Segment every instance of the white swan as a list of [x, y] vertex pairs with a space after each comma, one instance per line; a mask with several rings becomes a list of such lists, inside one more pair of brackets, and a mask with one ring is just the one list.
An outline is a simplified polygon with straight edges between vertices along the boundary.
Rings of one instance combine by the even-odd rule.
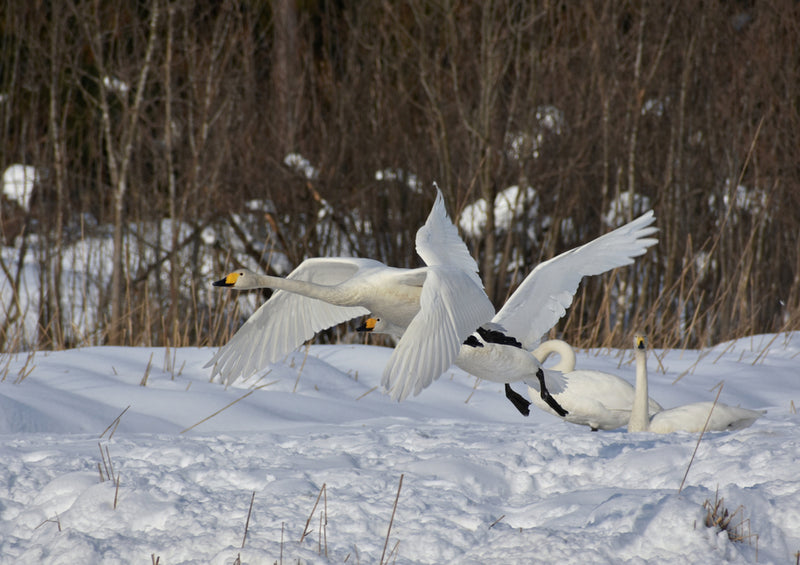
[[[568, 414], [560, 417], [571, 423], [590, 426], [593, 431], [600, 429], [611, 430], [626, 425], [630, 417], [635, 395], [635, 389], [629, 382], [615, 375], [595, 370], [575, 370], [576, 358], [573, 348], [567, 343], [561, 340], [549, 340], [540, 344], [532, 353], [543, 363], [553, 354], [560, 356], [558, 363], [544, 369], [546, 377], [549, 370], [554, 369], [563, 372], [565, 383], [562, 391], [551, 393], [554, 399]], [[529, 390], [532, 403], [548, 413], [559, 416], [550, 405], [542, 400], [536, 390]], [[653, 414], [663, 409], [655, 400], [649, 398], [649, 413]]]
[[[556, 371], [550, 371], [546, 378], [538, 359], [522, 348], [519, 342], [512, 337], [506, 336], [502, 331], [488, 327], [480, 327], [464, 341], [454, 362], [456, 366], [481, 379], [505, 384], [506, 396], [524, 416], [529, 414], [529, 402], [510, 387], [508, 383], [523, 381], [552, 412], [562, 416], [567, 414], [558, 403], [553, 401], [550, 390], [560, 390], [564, 386], [561, 374]], [[434, 381], [408, 378], [401, 373], [394, 381], [384, 378], [383, 384], [395, 399], [402, 400], [412, 393], [416, 395]], [[402, 326], [389, 323], [377, 316], [367, 318], [359, 327], [358, 331], [389, 334], [402, 339], [412, 330], [403, 331]]]
[[447, 369], [456, 357], [462, 343], [475, 329], [493, 316], [494, 308], [483, 290], [475, 263], [446, 213], [441, 192], [437, 189], [437, 198], [427, 222], [417, 233], [416, 249], [428, 267], [413, 269], [391, 268], [376, 260], [346, 257], [306, 259], [285, 278], [256, 274], [241, 268], [213, 285], [237, 289], [272, 288], [278, 291], [252, 315], [224, 347], [216, 353], [205, 367], [213, 367], [212, 378], [219, 373], [227, 384], [239, 377], [247, 377], [270, 363], [277, 361], [321, 330], [370, 312], [377, 313], [390, 324], [410, 328], [394, 350], [385, 370], [387, 374], [404, 374], [419, 382], [430, 382]]
[[[536, 373], [540, 364], [529, 352], [537, 345], [540, 339], [566, 312], [583, 277], [602, 273], [613, 268], [631, 264], [634, 258], [645, 253], [647, 248], [657, 243], [656, 239], [647, 237], [655, 232], [653, 211], [649, 211], [637, 219], [582, 246], [566, 252], [540, 264], [527, 276], [491, 321], [482, 328], [484, 336], [477, 332], [469, 337], [475, 347], [462, 347], [455, 363], [468, 372], [483, 379], [507, 383], [521, 380], [541, 393]], [[416, 395], [433, 381], [417, 381], [412, 374], [392, 372], [384, 374], [384, 384], [395, 398], [402, 399], [412, 392]], [[382, 320], [377, 330], [362, 325], [362, 329], [402, 336], [406, 336], [406, 328], [389, 322], [373, 311], [373, 316]], [[558, 372], [545, 372], [546, 388], [553, 394], [562, 390], [564, 383]], [[485, 330], [502, 330], [490, 334]]]
[[651, 417], [646, 413], [645, 406], [648, 393], [648, 381], [646, 365], [646, 337], [637, 334], [634, 338], [634, 352], [636, 363], [636, 394], [627, 429], [631, 432], [647, 431], [658, 433], [669, 433], [678, 431], [693, 432], [701, 432], [708, 421], [706, 431], [727, 431], [741, 429], [751, 425], [766, 412], [758, 411], [711, 402], [701, 402], [684, 405], [661, 411]]

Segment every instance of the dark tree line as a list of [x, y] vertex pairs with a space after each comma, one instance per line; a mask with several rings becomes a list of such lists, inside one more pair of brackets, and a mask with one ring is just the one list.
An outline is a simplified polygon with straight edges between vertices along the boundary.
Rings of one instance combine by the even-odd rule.
[[[656, 210], [660, 243], [631, 268], [585, 282], [558, 333], [577, 344], [626, 346], [632, 328], [645, 328], [664, 346], [701, 345], [751, 333], [797, 329], [800, 306], [800, 6], [795, 2], [598, 2], [457, 1], [353, 2], [290, 1], [197, 3], [186, 0], [29, 2], [5, 0], [0, 16], [0, 169], [22, 162], [40, 173], [29, 209], [4, 196], [0, 210], [5, 288], [0, 316], [3, 348], [20, 346], [12, 332], [23, 313], [20, 272], [26, 261], [38, 264], [37, 343], [40, 347], [98, 343], [202, 344], [219, 341], [238, 321], [207, 282], [241, 262], [280, 272], [309, 256], [357, 253], [398, 266], [417, 266], [413, 237], [433, 202], [432, 181], [438, 181], [454, 216], [480, 199], [491, 203], [510, 186], [520, 186], [515, 219], [496, 218], [491, 204], [479, 232], [468, 237], [488, 292], [497, 306], [536, 263], [611, 230], [610, 217], [632, 219], [647, 204]], [[78, 243], [105, 237], [112, 252], [94, 262], [89, 335], [78, 335], [63, 278]], [[297, 166], [290, 153], [307, 159], [314, 172]]]

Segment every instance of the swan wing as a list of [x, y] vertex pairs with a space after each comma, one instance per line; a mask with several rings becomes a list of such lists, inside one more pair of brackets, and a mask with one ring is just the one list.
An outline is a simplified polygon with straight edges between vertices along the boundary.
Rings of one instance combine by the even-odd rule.
[[446, 211], [442, 191], [436, 186], [437, 196], [432, 209], [424, 225], [416, 233], [416, 249], [418, 254], [428, 266], [445, 265], [461, 269], [470, 276], [473, 281], [480, 288], [484, 287], [478, 273], [478, 266], [458, 232], [457, 228], [450, 219]]
[[[279, 289], [254, 313], [225, 345], [219, 349], [205, 367], [212, 367], [212, 378], [219, 374], [227, 385], [240, 377], [246, 378], [271, 363], [276, 362], [314, 336], [315, 332], [369, 313], [366, 308], [337, 306], [323, 301]], [[364, 269], [380, 267], [382, 263], [366, 259], [348, 258], [314, 258], [303, 261], [287, 278], [332, 285], [351, 279]]]
[[615, 268], [631, 264], [635, 258], [645, 253], [647, 248], [657, 243], [657, 239], [648, 237], [658, 230], [651, 225], [655, 220], [652, 209], [635, 220], [584, 245], [568, 251], [540, 264], [527, 276], [501, 309], [492, 321], [504, 327], [509, 334], [517, 338], [527, 350], [533, 349], [540, 339], [566, 312], [583, 277], [599, 274]]
[[494, 308], [482, 288], [476, 285], [468, 274], [457, 268], [432, 268], [428, 272], [420, 297], [420, 311], [412, 320], [393, 352], [384, 371], [382, 384], [395, 400], [403, 400], [410, 394], [417, 395], [450, 367], [457, 357], [463, 342], [470, 334], [494, 315]]

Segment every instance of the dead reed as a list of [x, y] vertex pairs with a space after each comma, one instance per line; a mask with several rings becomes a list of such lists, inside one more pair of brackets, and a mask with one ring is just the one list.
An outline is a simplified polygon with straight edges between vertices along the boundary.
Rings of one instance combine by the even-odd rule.
[[717, 530], [726, 532], [729, 539], [734, 542], [741, 543], [746, 542], [750, 545], [755, 538], [755, 549], [756, 553], [755, 558], [758, 562], [758, 545], [759, 535], [751, 532], [750, 518], [743, 518], [744, 507], [740, 505], [731, 513], [724, 505], [724, 499], [719, 497], [719, 493], [717, 488], [713, 503], [708, 499], [702, 504], [705, 510], [704, 525], [709, 528], [716, 528]]

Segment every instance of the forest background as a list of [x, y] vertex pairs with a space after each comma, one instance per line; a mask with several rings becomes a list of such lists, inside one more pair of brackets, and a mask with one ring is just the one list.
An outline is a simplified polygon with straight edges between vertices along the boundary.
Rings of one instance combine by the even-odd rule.
[[[437, 181], [479, 264], [486, 289], [497, 307], [537, 263], [590, 240], [651, 207], [656, 210], [659, 243], [631, 267], [584, 281], [569, 312], [553, 332], [579, 346], [627, 347], [632, 330], [646, 329], [657, 347], [700, 347], [744, 335], [800, 329], [800, 4], [791, 0], [690, 2], [360, 1], [193, 2], [186, 0], [4, 1], [0, 13], [0, 169], [21, 163], [35, 169], [34, 191], [23, 201], [3, 195], [0, 210], [3, 251], [0, 263], [0, 350], [11, 351], [102, 344], [186, 346], [222, 344], [248, 313], [233, 296], [208, 285], [240, 264], [283, 275], [306, 257], [348, 254], [371, 257], [399, 267], [419, 266], [413, 239], [433, 203], [432, 182]], [[511, 196], [512, 217], [496, 215], [494, 203]], [[344, 339], [345, 331], [323, 333], [321, 340]], [[35, 332], [19, 322], [34, 316]]]

